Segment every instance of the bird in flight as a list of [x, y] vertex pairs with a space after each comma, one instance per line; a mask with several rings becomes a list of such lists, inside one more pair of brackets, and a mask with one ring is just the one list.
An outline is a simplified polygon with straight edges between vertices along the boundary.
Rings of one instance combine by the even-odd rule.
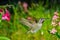
[[22, 24], [28, 26], [30, 30], [29, 29], [28, 33], [32, 32], [30, 33], [35, 33], [39, 30], [40, 30], [45, 19], [44, 18], [40, 18], [38, 22], [30, 23], [27, 19], [23, 18], [21, 18], [20, 21]]

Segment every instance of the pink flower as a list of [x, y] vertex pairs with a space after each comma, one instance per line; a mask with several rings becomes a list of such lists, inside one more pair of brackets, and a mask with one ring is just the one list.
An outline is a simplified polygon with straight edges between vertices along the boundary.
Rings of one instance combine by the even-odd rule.
[[60, 22], [58, 24], [60, 27]]
[[32, 20], [32, 18], [30, 17], [26, 18], [29, 20]]
[[54, 15], [52, 19], [53, 20], [55, 20], [59, 18], [57, 15]]
[[2, 20], [6, 20], [7, 17], [6, 16], [2, 16]]
[[50, 32], [50, 33], [55, 34], [57, 31], [54, 27]]
[[24, 9], [25, 8], [29, 7], [28, 6], [28, 5], [25, 1], [23, 4]]
[[27, 12], [27, 9], [28, 5], [25, 1], [23, 4], [24, 11]]
[[10, 13], [7, 9], [6, 12], [6, 13], [2, 15], [2, 20], [5, 20], [10, 21]]
[[59, 18], [58, 14], [59, 16], [58, 12], [54, 12], [54, 16], [53, 16], [52, 20], [57, 20]]

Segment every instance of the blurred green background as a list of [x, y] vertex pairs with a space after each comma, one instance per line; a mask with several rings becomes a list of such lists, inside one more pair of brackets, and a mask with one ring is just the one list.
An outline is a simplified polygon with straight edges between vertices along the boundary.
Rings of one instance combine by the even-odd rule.
[[[27, 26], [21, 24], [20, 21], [21, 16], [22, 17], [26, 17], [27, 16], [24, 12], [23, 9], [21, 13], [20, 10], [18, 12], [19, 7], [18, 9], [18, 4], [14, 5], [15, 4], [10, 4], [13, 5], [11, 10], [9, 11], [13, 11], [11, 13], [11, 18], [10, 22], [5, 21], [1, 21], [0, 24], [0, 36], [6, 37], [11, 39], [9, 40], [60, 40], [60, 38], [59, 38], [55, 35], [49, 33], [48, 31], [51, 29], [52, 29], [51, 22], [53, 14], [55, 11], [58, 11], [60, 17], [60, 9], [59, 11], [60, 7], [59, 9], [59, 4], [57, 4], [56, 0], [55, 0], [53, 6], [51, 2], [51, 4], [49, 4], [49, 2], [50, 1], [46, 0], [46, 5], [45, 3], [43, 7], [43, 1], [45, 0], [41, 1], [43, 0], [39, 0], [38, 4], [36, 5], [34, 2], [33, 5], [31, 3], [32, 6], [28, 8], [29, 14], [31, 16], [35, 18], [37, 19], [35, 20], [39, 20], [41, 18], [46, 18], [41, 29], [35, 33], [33, 34], [31, 33], [27, 34], [28, 29]], [[57, 27], [58, 33], [60, 33], [60, 27]], [[3, 8], [1, 7], [6, 8], [6, 5], [2, 6], [1, 4], [0, 8]], [[51, 7], [48, 6], [50, 5]], [[42, 34], [43, 31], [43, 36]], [[2, 38], [2, 40], [3, 40], [3, 39]]]

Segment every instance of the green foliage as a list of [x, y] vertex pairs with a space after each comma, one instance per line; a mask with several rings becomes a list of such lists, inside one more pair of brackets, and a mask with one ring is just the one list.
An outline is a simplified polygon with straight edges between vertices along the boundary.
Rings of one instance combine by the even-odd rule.
[[0, 40], [10, 40], [10, 39], [6, 37], [0, 36]]

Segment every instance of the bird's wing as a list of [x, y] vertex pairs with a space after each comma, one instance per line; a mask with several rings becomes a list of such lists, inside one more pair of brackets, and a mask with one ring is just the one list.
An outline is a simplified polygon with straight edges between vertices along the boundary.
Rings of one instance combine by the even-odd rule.
[[24, 25], [29, 26], [27, 27], [32, 28], [32, 24], [30, 23], [29, 22], [29, 21], [23, 18], [21, 18], [20, 22]]

